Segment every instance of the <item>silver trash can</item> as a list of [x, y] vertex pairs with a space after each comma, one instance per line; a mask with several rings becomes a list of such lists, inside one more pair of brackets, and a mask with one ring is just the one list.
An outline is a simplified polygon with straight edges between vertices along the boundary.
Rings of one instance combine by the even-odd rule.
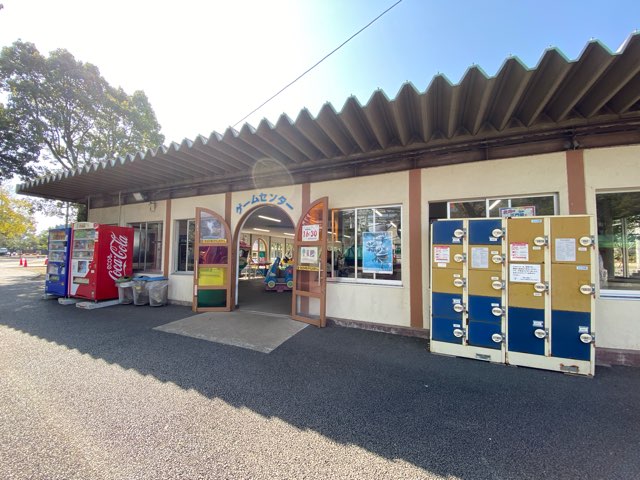
[[118, 294], [119, 304], [131, 304], [134, 302], [133, 281], [127, 281], [125, 282], [116, 282], [118, 289]]
[[155, 278], [151, 279], [147, 282], [147, 286], [149, 298], [149, 303], [151, 307], [159, 306], [163, 306], [167, 304], [168, 300], [168, 280], [162, 277], [160, 278]]
[[133, 279], [132, 283], [133, 283], [132, 289], [133, 291], [133, 303], [138, 306], [143, 305], [149, 304], [149, 295], [147, 287], [148, 279], [146, 278], [140, 278], [138, 277]]

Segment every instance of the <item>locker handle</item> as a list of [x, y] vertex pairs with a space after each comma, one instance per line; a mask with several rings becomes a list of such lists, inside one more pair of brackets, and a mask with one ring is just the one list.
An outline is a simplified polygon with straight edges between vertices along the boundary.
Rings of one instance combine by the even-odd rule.
[[499, 333], [494, 333], [491, 337], [492, 341], [496, 343], [502, 343], [504, 340], [504, 335]]
[[453, 305], [453, 310], [457, 313], [461, 313], [465, 311], [466, 309], [464, 304], [458, 303]]
[[548, 237], [546, 236], [538, 236], [540, 237], [535, 237], [533, 241], [534, 245], [539, 246], [544, 246], [548, 245]]
[[493, 315], [499, 317], [503, 315], [504, 314], [504, 310], [500, 307], [493, 307], [491, 311]]
[[466, 233], [465, 229], [456, 229], [453, 233], [454, 237], [459, 238], [460, 238], [464, 237]]
[[498, 280], [494, 281], [493, 281], [491, 285], [494, 290], [501, 290], [505, 288], [505, 282]]
[[460, 288], [465, 286], [466, 284], [466, 280], [461, 278], [456, 278], [455, 280], [454, 278], [453, 285], [456, 287]]
[[504, 231], [502, 228], [495, 228], [491, 233], [493, 237], [499, 238], [503, 236], [505, 232]]
[[492, 262], [495, 264], [501, 264], [504, 262], [505, 258], [503, 255], [499, 255], [497, 254], [492, 256]]
[[462, 263], [466, 261], [466, 255], [464, 254], [459, 254], [459, 253], [454, 255], [454, 261], [458, 263]]
[[548, 284], [545, 282], [539, 282], [534, 284], [534, 290], [537, 292], [544, 292], [548, 291]]
[[453, 335], [457, 338], [462, 338], [464, 335], [464, 331], [461, 329], [457, 328], [453, 330]]
[[590, 295], [595, 294], [595, 285], [593, 284], [586, 284], [580, 286], [580, 293], [584, 294], [585, 295]]
[[539, 339], [543, 339], [547, 337], [548, 333], [548, 330], [539, 328], [534, 331], [534, 336]]
[[595, 237], [593, 236], [581, 236], [579, 240], [580, 245], [585, 247], [590, 246], [595, 246]]
[[590, 333], [592, 334], [586, 333], [582, 333], [579, 338], [582, 343], [587, 344], [595, 343], [595, 333]]

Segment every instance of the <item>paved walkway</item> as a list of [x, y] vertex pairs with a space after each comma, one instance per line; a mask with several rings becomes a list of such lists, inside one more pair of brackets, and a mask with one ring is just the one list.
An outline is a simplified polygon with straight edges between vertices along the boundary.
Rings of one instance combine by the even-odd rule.
[[119, 306], [89, 311], [41, 299], [42, 282], [23, 278], [0, 284], [0, 479], [203, 479], [208, 478], [499, 479], [639, 479], [640, 475], [640, 369], [598, 367], [595, 379], [430, 355], [423, 340], [344, 328], [304, 328], [269, 354], [159, 331], [153, 329], [191, 315], [186, 307]]

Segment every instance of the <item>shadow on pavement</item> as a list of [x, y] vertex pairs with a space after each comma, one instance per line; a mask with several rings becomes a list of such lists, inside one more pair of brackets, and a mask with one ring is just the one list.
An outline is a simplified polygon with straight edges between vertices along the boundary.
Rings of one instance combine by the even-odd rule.
[[546, 372], [429, 355], [424, 340], [343, 328], [306, 328], [268, 355], [262, 353], [152, 330], [157, 326], [192, 315], [189, 308], [176, 306], [159, 307], [119, 306], [88, 311], [42, 299], [42, 284], [38, 281], [22, 281], [18, 284], [0, 286], [0, 324], [5, 326], [176, 385], [270, 417], [276, 417], [300, 429], [311, 429], [341, 444], [354, 444], [388, 459], [401, 459], [438, 475], [465, 478], [633, 478], [640, 469], [639, 447], [640, 429], [640, 370], [628, 368], [599, 368], [593, 380]]

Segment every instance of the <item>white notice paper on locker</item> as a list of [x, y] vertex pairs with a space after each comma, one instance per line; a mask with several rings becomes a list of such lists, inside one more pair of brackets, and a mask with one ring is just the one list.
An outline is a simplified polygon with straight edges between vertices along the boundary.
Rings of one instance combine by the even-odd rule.
[[557, 238], [555, 241], [555, 260], [561, 262], [561, 261], [572, 262], [576, 262], [576, 242], [575, 238]]
[[488, 268], [489, 264], [489, 251], [488, 247], [472, 247], [471, 252], [471, 264], [472, 268]]

